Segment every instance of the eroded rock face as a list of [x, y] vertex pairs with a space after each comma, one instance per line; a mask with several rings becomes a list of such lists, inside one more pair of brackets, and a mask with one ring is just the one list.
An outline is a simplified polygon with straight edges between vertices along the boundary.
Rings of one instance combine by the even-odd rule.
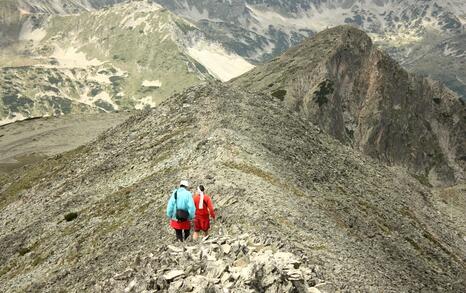
[[369, 155], [388, 163], [405, 166], [422, 178], [434, 185], [449, 184], [464, 178], [466, 148], [464, 142], [466, 135], [466, 114], [464, 102], [452, 92], [438, 83], [409, 74], [399, 66], [396, 62], [373, 45], [370, 38], [363, 32], [348, 26], [342, 26], [322, 32], [267, 64], [257, 68], [235, 80], [235, 84], [253, 91], [269, 93], [273, 97], [284, 101], [285, 105], [319, 126], [342, 142], [349, 144]]
[[[222, 266], [229, 266], [228, 273], [234, 275], [233, 267], [240, 268], [237, 284], [247, 289], [259, 279], [264, 287], [277, 285], [277, 291], [313, 286], [302, 269], [310, 268], [313, 272], [311, 279], [318, 283], [317, 290], [364, 292], [398, 292], [430, 290], [461, 292], [465, 285], [458, 277], [464, 272], [465, 249], [463, 235], [450, 218], [436, 209], [430, 191], [400, 168], [390, 168], [344, 145], [283, 105], [279, 100], [219, 84], [207, 84], [194, 87], [172, 97], [154, 109], [143, 111], [104, 133], [90, 144], [24, 169], [0, 194], [0, 291], [93, 292], [100, 283], [103, 291], [133, 291], [147, 284], [173, 290], [183, 287], [187, 279], [200, 275], [202, 284], [209, 288], [211, 280], [218, 279], [226, 286], [230, 282]], [[192, 185], [204, 184], [216, 207], [217, 219], [211, 232], [217, 242], [202, 244], [186, 254], [189, 242], [185, 248], [175, 246], [175, 235], [164, 215], [168, 197], [179, 180], [188, 178]], [[278, 269], [289, 260], [302, 262], [299, 266], [282, 273], [278, 270], [261, 278], [254, 276], [264, 258], [276, 260]], [[200, 254], [205, 248], [207, 252], [192, 271], [183, 262], [196, 263], [184, 257]], [[263, 248], [252, 251], [253, 243], [279, 248], [271, 255]], [[151, 252], [156, 264], [151, 269], [134, 262], [152, 262]], [[251, 243], [243, 245], [239, 236], [246, 233], [250, 236]], [[69, 222], [64, 217], [69, 214], [78, 215]], [[238, 253], [237, 239], [243, 254]], [[251, 261], [259, 266], [249, 268]], [[196, 271], [205, 264], [204, 272]]]

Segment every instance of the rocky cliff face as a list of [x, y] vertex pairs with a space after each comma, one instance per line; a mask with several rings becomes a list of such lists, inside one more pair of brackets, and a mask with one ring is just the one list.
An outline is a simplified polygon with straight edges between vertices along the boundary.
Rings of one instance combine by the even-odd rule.
[[341, 141], [351, 145], [363, 152], [390, 164], [402, 165], [434, 184], [449, 183], [464, 179], [465, 157], [466, 149], [464, 143], [466, 124], [465, 104], [452, 92], [438, 83], [409, 74], [404, 70], [391, 58], [373, 45], [371, 39], [363, 32], [348, 26], [342, 26], [324, 31], [269, 63], [255, 69], [236, 79], [233, 83], [253, 91], [270, 94], [272, 98], [282, 100], [287, 107], [316, 124]]
[[[461, 292], [464, 287], [464, 235], [455, 228], [454, 220], [436, 210], [430, 191], [400, 169], [389, 168], [342, 144], [293, 111], [283, 107], [283, 103], [266, 95], [252, 94], [220, 84], [209, 84], [194, 87], [170, 98], [154, 109], [143, 111], [116, 128], [110, 130], [88, 145], [23, 170], [14, 182], [2, 184], [0, 198], [0, 291], [105, 291], [122, 289], [177, 290], [199, 284], [207, 288], [226, 288], [237, 285], [247, 291], [277, 289], [291, 292], [325, 282], [319, 289], [326, 292], [347, 291], [440, 291]], [[194, 186], [203, 182], [217, 207], [218, 219], [212, 232], [217, 236], [213, 241], [172, 248], [174, 236], [165, 217], [165, 208], [169, 193], [181, 178], [188, 178]], [[284, 252], [288, 260], [279, 259]]]

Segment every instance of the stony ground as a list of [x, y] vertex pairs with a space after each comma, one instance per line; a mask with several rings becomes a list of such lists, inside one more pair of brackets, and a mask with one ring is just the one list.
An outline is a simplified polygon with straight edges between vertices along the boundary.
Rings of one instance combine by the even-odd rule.
[[189, 243], [162, 246], [157, 250], [145, 255], [142, 253], [134, 258], [134, 263], [124, 271], [116, 274], [108, 280], [96, 285], [96, 292], [131, 292], [149, 292], [153, 290], [160, 292], [164, 291], [173, 292], [319, 292], [319, 288], [329, 287], [330, 286], [318, 278], [319, 272], [318, 266], [310, 268], [303, 264], [303, 260], [292, 253], [280, 251], [276, 244], [268, 239], [263, 239], [246, 234], [242, 234], [235, 237], [221, 233], [221, 236], [210, 236], [198, 241]]
[[[218, 245], [232, 244], [243, 234], [248, 232], [247, 243], [267, 242], [283, 253], [292, 253], [305, 271], [310, 270], [316, 274], [304, 279], [308, 287], [325, 282], [330, 287], [318, 289], [323, 291], [402, 292], [433, 291], [463, 292], [466, 249], [465, 235], [451, 219], [433, 204], [434, 199], [430, 191], [400, 168], [389, 168], [343, 145], [312, 124], [283, 107], [280, 100], [249, 93], [219, 84], [209, 84], [191, 88], [171, 98], [155, 109], [142, 112], [103, 134], [95, 142], [64, 154], [58, 155], [32, 167], [14, 182], [4, 186], [0, 195], [0, 291], [56, 291], [80, 292], [97, 290], [107, 291], [145, 287], [155, 292], [158, 285], [165, 290], [193, 285], [193, 277], [200, 275], [206, 278], [206, 288], [228, 287], [228, 282], [211, 280], [212, 269], [187, 271], [183, 264], [170, 265], [164, 255], [174, 260], [202, 251], [206, 244], [187, 244], [179, 254], [171, 255], [169, 245], [174, 245], [174, 237], [164, 213], [169, 194], [181, 178], [188, 178], [194, 185], [204, 183], [217, 208], [218, 220], [213, 231]], [[237, 261], [237, 255], [221, 256], [220, 251], [209, 247], [208, 254], [216, 252], [216, 260], [226, 264]], [[283, 283], [271, 283], [289, 289], [289, 275], [276, 272], [268, 276], [283, 278]], [[247, 283], [247, 276], [235, 280], [247, 290], [254, 290], [258, 282]], [[115, 276], [126, 272], [127, 267], [132, 270], [121, 281]], [[235, 274], [234, 266], [220, 273]], [[250, 253], [250, 263], [258, 264]], [[291, 291], [301, 286], [292, 283]], [[148, 273], [137, 271], [148, 267]]]

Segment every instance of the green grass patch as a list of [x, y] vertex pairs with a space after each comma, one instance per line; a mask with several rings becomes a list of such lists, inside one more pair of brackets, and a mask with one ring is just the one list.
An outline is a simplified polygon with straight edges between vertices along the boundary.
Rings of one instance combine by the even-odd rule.
[[415, 174], [413, 173], [412, 175], [418, 182], [427, 187], [431, 188], [432, 186], [429, 181], [427, 176], [425, 175], [419, 174]]
[[23, 247], [19, 249], [18, 250], [18, 254], [21, 256], [23, 256], [31, 251], [31, 248], [29, 247]]
[[72, 221], [78, 217], [78, 213], [76, 212], [71, 212], [69, 213], [68, 213], [64, 215], [64, 219], [68, 222]]
[[420, 253], [423, 253], [423, 250], [418, 243], [414, 240], [408, 237], [405, 237], [405, 239], [414, 249]]
[[319, 107], [321, 107], [328, 102], [327, 95], [333, 93], [334, 89], [334, 87], [333, 82], [329, 80], [325, 80], [325, 81], [319, 84], [319, 89], [316, 93], [314, 99], [315, 102], [318, 103]]
[[282, 101], [283, 101], [286, 95], [287, 91], [282, 89], [278, 90], [277, 90], [271, 93], [272, 96]]

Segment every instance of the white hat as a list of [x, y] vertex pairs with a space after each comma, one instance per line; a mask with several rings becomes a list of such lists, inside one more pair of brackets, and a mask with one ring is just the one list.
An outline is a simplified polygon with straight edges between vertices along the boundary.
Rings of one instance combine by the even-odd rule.
[[190, 187], [189, 186], [189, 182], [186, 180], [181, 180], [180, 182], [180, 186]]

